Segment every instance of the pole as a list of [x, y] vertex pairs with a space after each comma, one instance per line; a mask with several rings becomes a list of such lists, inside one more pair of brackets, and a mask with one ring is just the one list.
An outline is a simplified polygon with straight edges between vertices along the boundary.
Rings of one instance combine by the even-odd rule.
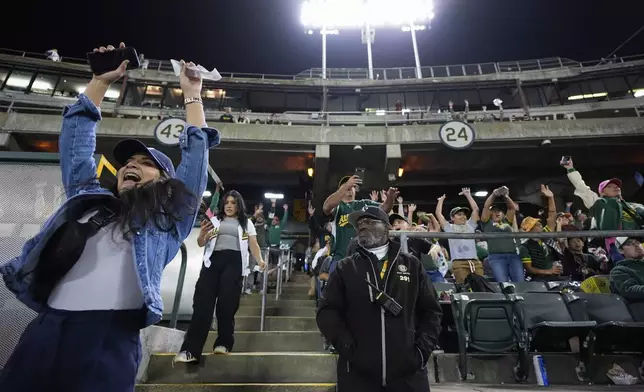
[[371, 31], [369, 23], [367, 23], [365, 27], [366, 37], [367, 41], [368, 61], [368, 75], [369, 79], [373, 80], [373, 65], [371, 41]]
[[322, 30], [322, 79], [326, 79], [327, 59], [326, 46], [327, 48], [327, 36], [326, 27], [327, 26], [323, 25]]
[[419, 80], [423, 78], [421, 68], [419, 57], [417, 42], [416, 34], [415, 29], [413, 24], [411, 24], [410, 27], [411, 34], [414, 52], [416, 69], [416, 76]]

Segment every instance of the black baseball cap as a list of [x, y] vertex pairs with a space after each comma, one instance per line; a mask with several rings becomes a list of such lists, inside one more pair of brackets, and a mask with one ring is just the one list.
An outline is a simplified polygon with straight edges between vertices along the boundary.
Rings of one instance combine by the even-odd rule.
[[398, 214], [394, 214], [396, 213], [389, 215], [389, 222], [392, 226], [396, 220], [402, 220], [408, 223], [409, 223], [406, 218]]
[[374, 219], [379, 220], [389, 226], [389, 216], [380, 207], [370, 206], [358, 211], [351, 213], [348, 218], [350, 225], [351, 223], [354, 227], [358, 226], [355, 224], [362, 218], [368, 217]]

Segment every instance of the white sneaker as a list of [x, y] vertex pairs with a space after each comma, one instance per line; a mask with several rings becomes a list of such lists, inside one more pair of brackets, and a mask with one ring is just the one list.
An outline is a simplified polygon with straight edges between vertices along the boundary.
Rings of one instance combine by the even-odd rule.
[[186, 351], [183, 351], [179, 353], [173, 358], [172, 365], [174, 368], [175, 363], [192, 363], [197, 362], [197, 359], [193, 357], [191, 353]]
[[250, 289], [246, 289], [245, 292], [247, 295], [251, 295], [252, 294], [252, 290], [249, 288]]
[[227, 354], [229, 353], [227, 348], [223, 346], [216, 346], [214, 350], [214, 354]]

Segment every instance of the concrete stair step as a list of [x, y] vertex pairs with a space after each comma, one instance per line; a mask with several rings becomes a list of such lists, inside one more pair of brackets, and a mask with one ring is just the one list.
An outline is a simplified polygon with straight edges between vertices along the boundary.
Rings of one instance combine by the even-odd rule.
[[[280, 296], [280, 300], [275, 300], [274, 294], [266, 297], [266, 303], [267, 307], [278, 307], [282, 308], [293, 307], [314, 307], [315, 303], [312, 299], [304, 298], [292, 298], [288, 296]], [[247, 295], [243, 296], [240, 302], [240, 306], [261, 306], [262, 300], [261, 295], [257, 294]]]
[[[266, 331], [262, 332], [256, 331], [235, 331], [235, 339], [234, 352], [323, 352], [323, 341], [319, 331]], [[204, 353], [212, 352], [214, 343], [218, 332], [210, 331], [203, 349]]]
[[224, 384], [151, 384], [137, 385], [135, 390], [138, 392], [234, 392], [336, 392], [335, 384], [325, 383], [318, 384], [288, 383], [260, 384], [241, 384], [228, 383]]
[[[315, 317], [297, 317], [275, 316], [270, 316], [265, 318], [265, 329], [268, 331], [318, 331]], [[235, 316], [235, 331], [260, 331], [260, 321], [261, 317], [257, 316]]]
[[[265, 320], [265, 331], [319, 331], [316, 322], [314, 315], [311, 317], [299, 317], [277, 316], [267, 316]], [[235, 318], [235, 331], [260, 331], [261, 317], [259, 316], [241, 316], [237, 315]], [[189, 326], [189, 319], [187, 318], [177, 324], [177, 329], [182, 330], [187, 330]]]
[[[276, 307], [274, 306], [265, 308], [265, 316], [279, 316], [302, 317], [314, 317], [316, 313], [316, 310], [314, 306], [298, 307]], [[261, 316], [261, 306], [257, 306], [245, 305], [240, 307], [236, 315], [239, 316]]]
[[265, 383], [320, 383], [331, 384], [336, 382], [336, 368], [337, 356], [323, 353], [233, 353], [226, 355], [203, 354], [200, 363], [196, 365], [179, 363], [172, 367], [172, 361], [174, 353], [152, 355], [148, 369], [148, 383], [153, 384], [238, 383], [246, 384]]

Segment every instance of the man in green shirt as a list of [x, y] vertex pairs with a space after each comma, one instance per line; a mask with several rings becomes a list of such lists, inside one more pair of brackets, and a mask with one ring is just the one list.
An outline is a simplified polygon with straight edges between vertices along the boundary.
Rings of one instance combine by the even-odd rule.
[[355, 200], [357, 188], [362, 182], [361, 178], [357, 176], [346, 176], [341, 179], [338, 186], [338, 190], [329, 196], [325, 201], [323, 205], [323, 212], [327, 215], [333, 215], [333, 225], [334, 247], [332, 253], [333, 257], [333, 261], [330, 272], [332, 272], [337, 261], [344, 258], [349, 244], [356, 234], [354, 227], [350, 224], [348, 218], [351, 213], [355, 211], [361, 210], [369, 206], [379, 206], [387, 213], [393, 208], [393, 204], [399, 193], [396, 188], [389, 188], [386, 194], [386, 199], [380, 204], [371, 200]]
[[281, 237], [283, 229], [286, 225], [288, 218], [288, 204], [283, 205], [284, 212], [281, 220], [276, 214], [276, 199], [271, 199], [271, 209], [269, 216], [271, 222], [267, 230], [268, 238], [268, 242], [271, 249], [269, 260], [271, 264], [277, 264], [278, 262], [280, 250], [279, 249], [281, 242]]

